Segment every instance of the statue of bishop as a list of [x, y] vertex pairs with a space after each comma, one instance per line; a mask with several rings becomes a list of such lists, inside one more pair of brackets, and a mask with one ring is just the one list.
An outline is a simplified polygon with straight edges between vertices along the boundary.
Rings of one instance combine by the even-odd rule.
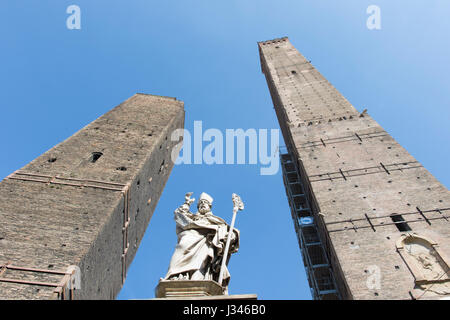
[[[211, 280], [218, 281], [221, 272], [223, 272], [223, 278], [222, 285], [226, 293], [230, 277], [225, 262], [224, 270], [220, 270], [224, 253], [226, 243], [230, 228], [226, 222], [221, 218], [214, 215], [211, 211], [213, 199], [209, 194], [202, 193], [197, 204], [198, 212], [194, 214], [189, 211], [191, 204], [196, 200], [191, 198], [192, 192], [186, 194], [184, 203], [174, 211], [174, 215], [178, 240], [165, 280]], [[239, 230], [233, 228], [229, 250], [227, 261], [232, 253], [237, 252], [239, 247]]]

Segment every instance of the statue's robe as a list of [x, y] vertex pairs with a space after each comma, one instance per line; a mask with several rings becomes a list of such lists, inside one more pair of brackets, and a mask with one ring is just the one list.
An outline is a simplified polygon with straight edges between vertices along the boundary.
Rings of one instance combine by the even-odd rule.
[[[182, 206], [175, 210], [176, 231], [178, 239], [178, 243], [176, 247], [170, 263], [168, 272], [165, 279], [176, 279], [174, 278], [193, 280], [218, 280], [220, 268], [217, 264], [221, 262], [219, 258], [223, 256], [228, 233], [230, 228], [225, 221], [209, 212], [203, 215], [198, 213], [194, 215], [190, 212], [186, 206]], [[229, 250], [229, 254], [237, 252], [239, 247], [239, 231], [234, 228]], [[229, 281], [230, 275], [225, 265], [223, 285], [226, 287]]]

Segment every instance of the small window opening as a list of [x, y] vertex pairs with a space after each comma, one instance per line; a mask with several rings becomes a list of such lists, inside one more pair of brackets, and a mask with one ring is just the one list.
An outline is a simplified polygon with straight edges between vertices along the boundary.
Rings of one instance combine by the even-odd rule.
[[297, 72], [294, 70], [291, 71], [292, 74], [296, 74]]
[[48, 162], [51, 163], [55, 162], [57, 159], [58, 158], [52, 157], [48, 159]]
[[158, 174], [159, 173], [163, 173], [161, 172], [165, 169], [164, 168], [165, 161], [163, 160], [160, 166]]
[[91, 162], [94, 163], [104, 154], [100, 152], [93, 152], [91, 156]]
[[411, 229], [402, 216], [398, 214], [393, 214], [395, 215], [391, 215], [391, 218], [398, 230], [402, 232], [407, 231], [411, 231]]

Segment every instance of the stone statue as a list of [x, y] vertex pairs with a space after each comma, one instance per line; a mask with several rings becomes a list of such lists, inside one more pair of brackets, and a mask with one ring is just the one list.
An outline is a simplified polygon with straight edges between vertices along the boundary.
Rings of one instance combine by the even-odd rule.
[[445, 268], [441, 265], [440, 260], [436, 255], [435, 249], [427, 242], [415, 237], [411, 234], [405, 241], [405, 247], [406, 251], [412, 259], [408, 261], [415, 265], [413, 267], [418, 274], [414, 275], [420, 277], [420, 279], [427, 281], [431, 281], [438, 280], [440, 277], [445, 276], [446, 272]]
[[422, 270], [421, 270], [423, 275], [426, 280], [435, 280], [439, 278], [442, 274], [441, 273], [442, 271], [439, 265], [439, 263], [435, 256], [434, 258], [431, 253], [427, 252], [420, 252], [416, 254], [412, 254], [412, 255], [417, 261]]
[[[197, 206], [198, 211], [195, 215], [189, 211], [191, 204], [196, 200], [191, 198], [192, 192], [186, 194], [184, 203], [174, 211], [174, 216], [176, 223], [176, 231], [178, 238], [178, 242], [171, 260], [167, 274], [164, 280], [211, 280], [218, 281], [221, 273], [223, 278], [222, 285], [226, 290], [230, 279], [230, 275], [225, 264], [221, 270], [221, 265], [230, 228], [224, 220], [214, 215], [211, 211], [213, 201], [212, 197], [205, 193], [201, 193]], [[237, 252], [239, 247], [239, 230], [233, 229], [230, 240], [229, 254], [224, 258], [228, 260], [231, 254]]]

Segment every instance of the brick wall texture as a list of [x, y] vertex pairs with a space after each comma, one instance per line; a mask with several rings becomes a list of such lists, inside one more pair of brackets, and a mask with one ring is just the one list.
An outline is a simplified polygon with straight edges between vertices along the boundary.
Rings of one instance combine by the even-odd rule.
[[[398, 229], [389, 215], [398, 213], [407, 221], [412, 232], [435, 241], [447, 262], [450, 255], [450, 223], [445, 217], [449, 215], [450, 197], [448, 190], [399, 144], [373, 119], [366, 112], [360, 113], [293, 46], [287, 37], [258, 43], [260, 54], [262, 70], [265, 75], [286, 145], [295, 156], [303, 170], [303, 179], [314, 196], [317, 206], [315, 217], [321, 229], [321, 234], [343, 299], [411, 299], [411, 294], [420, 295], [420, 291], [414, 291], [415, 283], [413, 274], [396, 249], [396, 241], [404, 233]], [[369, 288], [366, 281], [373, 274], [374, 266], [380, 271], [381, 280], [379, 288]]]
[[[22, 283], [0, 281], [0, 299], [54, 299], [71, 297], [75, 299], [114, 299], [122, 287], [123, 277], [134, 256], [173, 166], [170, 156], [173, 148], [178, 142], [171, 142], [170, 135], [173, 130], [184, 126], [184, 103], [171, 98], [142, 94], [136, 94], [5, 179], [0, 184], [0, 265], [16, 266], [23, 268], [45, 270], [41, 272], [3, 267], [0, 271], [0, 278], [22, 281]], [[55, 293], [55, 287], [33, 284], [37, 282], [51, 284], [61, 282], [64, 277], [51, 271], [66, 271], [72, 264], [80, 269], [81, 289], [62, 293]]]

